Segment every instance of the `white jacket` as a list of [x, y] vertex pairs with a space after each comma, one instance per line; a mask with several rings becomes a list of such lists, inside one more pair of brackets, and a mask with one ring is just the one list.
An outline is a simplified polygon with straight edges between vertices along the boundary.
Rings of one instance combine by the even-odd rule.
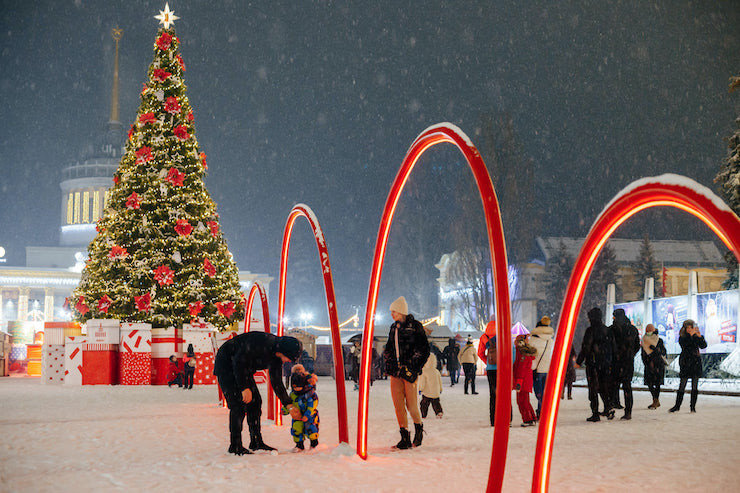
[[537, 353], [532, 363], [532, 369], [539, 373], [547, 373], [549, 368], [552, 357], [554, 345], [554, 329], [549, 326], [538, 326], [532, 329], [529, 341], [530, 345], [537, 349]]
[[417, 387], [422, 394], [422, 395], [432, 399], [439, 398], [442, 391], [442, 380], [440, 372], [437, 369], [437, 358], [432, 352], [424, 365], [418, 380]]

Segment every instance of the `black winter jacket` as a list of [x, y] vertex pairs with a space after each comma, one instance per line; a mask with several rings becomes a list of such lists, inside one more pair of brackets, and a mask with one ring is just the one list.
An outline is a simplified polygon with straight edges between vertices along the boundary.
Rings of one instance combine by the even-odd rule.
[[[400, 377], [399, 364], [409, 369], [417, 376], [421, 374], [422, 368], [429, 356], [430, 349], [426, 334], [421, 323], [414, 319], [413, 315], [408, 314], [403, 322], [396, 321], [391, 326], [387, 342], [383, 354], [386, 367], [386, 372], [389, 376]], [[396, 355], [396, 333], [398, 333], [398, 343], [400, 355]]]
[[611, 369], [614, 360], [615, 346], [613, 335], [611, 331], [602, 321], [601, 309], [595, 308], [588, 312], [588, 316], [590, 323], [585, 332], [581, 348], [576, 361], [579, 366], [585, 362], [588, 371], [595, 371], [601, 374], [608, 373]]
[[610, 328], [614, 336], [616, 350], [613, 371], [614, 378], [632, 378], [634, 371], [634, 357], [640, 350], [640, 337], [638, 331], [626, 316], [618, 316]]
[[219, 348], [214, 361], [214, 374], [220, 377], [225, 376], [227, 381], [233, 380], [239, 392], [255, 386], [254, 373], [258, 370], [268, 369], [272, 389], [285, 407], [293, 402], [283, 385], [282, 372], [283, 361], [275, 355], [279, 338], [272, 334], [256, 331], [254, 332], [242, 333], [227, 341]]
[[664, 383], [665, 363], [666, 350], [662, 339], [658, 337], [658, 341], [655, 346], [651, 346], [652, 352], [648, 355], [643, 346], [641, 352], [641, 356], [645, 367], [644, 374], [644, 381], [645, 385], [661, 385]]
[[679, 356], [679, 364], [680, 370], [679, 375], [681, 378], [702, 377], [703, 375], [702, 360], [700, 350], [707, 347], [706, 339], [702, 336], [696, 335], [690, 335], [685, 333], [679, 336], [679, 344], [682, 350]]

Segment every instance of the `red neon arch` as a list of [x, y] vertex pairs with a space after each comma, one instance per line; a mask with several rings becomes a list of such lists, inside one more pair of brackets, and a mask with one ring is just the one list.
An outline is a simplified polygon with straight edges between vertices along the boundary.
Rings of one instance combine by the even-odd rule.
[[[263, 316], [263, 327], [265, 332], [270, 333], [269, 312], [269, 308], [268, 301], [265, 289], [259, 281], [255, 281], [250, 290], [246, 304], [244, 327], [244, 333], [249, 332], [251, 325], [251, 316], [254, 298], [258, 292], [260, 296]], [[269, 374], [267, 374], [267, 419], [274, 419], [276, 410], [275, 401], [275, 394], [272, 389]], [[276, 421], [275, 426], [280, 424]]]
[[[311, 209], [306, 204], [298, 204], [292, 209], [286, 222], [283, 238], [280, 268], [278, 303], [277, 336], [283, 336], [283, 322], [285, 303], [285, 291], [288, 256], [293, 225], [298, 217], [305, 217], [311, 226], [316, 242], [321, 262], [328, 313], [330, 323], [337, 398], [338, 426], [339, 443], [349, 443], [348, 435], [347, 412], [343, 356], [341, 344], [334, 288], [328, 251], [324, 235], [317, 218]], [[281, 414], [277, 408], [281, 404], [276, 401], [276, 424], [281, 425]]]
[[676, 175], [668, 174], [636, 181], [617, 195], [597, 218], [582, 247], [570, 278], [560, 317], [552, 361], [545, 390], [534, 464], [532, 491], [545, 493], [548, 489], [554, 435], [559, 404], [559, 397], [562, 387], [567, 358], [572, 341], [575, 323], [589, 275], [601, 249], [616, 228], [634, 214], [650, 207], [669, 206], [678, 208], [696, 216], [711, 228], [729, 249], [733, 250], [736, 257], [740, 258], [740, 218], [709, 189], [690, 179]]
[[[427, 128], [412, 144], [395, 179], [386, 202], [377, 238], [366, 308], [363, 342], [359, 394], [357, 452], [362, 459], [367, 458], [368, 403], [371, 355], [376, 305], [387, 241], [395, 209], [406, 181], [420, 156], [429, 148], [440, 143], [453, 143], [464, 155], [474, 175], [483, 205], [489, 242], [496, 300], [498, 351], [497, 395], [491, 465], [489, 472], [489, 488], [500, 491], [503, 479], [509, 431], [509, 419], [511, 404], [511, 339], [510, 332], [511, 320], [505, 244], [498, 203], [489, 173], [478, 151], [464, 133], [453, 125], [444, 123]], [[494, 464], [494, 455], [498, 460]]]

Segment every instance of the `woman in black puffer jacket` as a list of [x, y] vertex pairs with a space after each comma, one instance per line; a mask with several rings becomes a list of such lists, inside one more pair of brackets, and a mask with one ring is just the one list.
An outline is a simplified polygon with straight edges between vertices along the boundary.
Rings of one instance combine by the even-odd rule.
[[668, 412], [677, 412], [680, 408], [688, 379], [692, 379], [690, 403], [690, 411], [694, 414], [698, 395], [698, 379], [702, 377], [703, 372], [702, 365], [702, 360], [700, 350], [706, 348], [707, 344], [698, 327], [693, 320], [687, 319], [683, 324], [679, 334], [679, 344], [682, 349], [679, 357], [679, 361], [680, 373], [679, 371], [680, 382], [676, 398], [676, 403]]

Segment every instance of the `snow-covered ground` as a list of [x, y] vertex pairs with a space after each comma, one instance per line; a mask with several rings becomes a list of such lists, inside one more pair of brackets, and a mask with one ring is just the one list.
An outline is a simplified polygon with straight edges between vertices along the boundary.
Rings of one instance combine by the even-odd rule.
[[[328, 376], [320, 379], [321, 444], [315, 452], [287, 453], [293, 445], [286, 423], [280, 429], [263, 420], [264, 440], [282, 450], [279, 456], [264, 454], [237, 457], [227, 453], [227, 411], [217, 405], [215, 386], [202, 386], [189, 391], [158, 386], [98, 386], [70, 387], [45, 385], [35, 378], [0, 378], [0, 492], [163, 491], [333, 492], [338, 491], [428, 492], [485, 491], [493, 433], [487, 417], [488, 392], [484, 377], [477, 377], [479, 395], [463, 395], [462, 384], [445, 388], [442, 395], [445, 417], [425, 420], [426, 433], [422, 448], [392, 452], [389, 447], [399, 439], [387, 381], [376, 382], [371, 391], [368, 461], [360, 460], [348, 446], [338, 447], [335, 384]], [[651, 398], [646, 392], [636, 392], [633, 420], [587, 423], [588, 407], [586, 388], [574, 388], [574, 399], [562, 401], [555, 443], [550, 489], [554, 492], [669, 491], [704, 492], [735, 491], [740, 481], [739, 454], [740, 430], [740, 397], [700, 395], [696, 414], [689, 414], [687, 395], [680, 413], [668, 414], [676, 394], [664, 393], [659, 410], [646, 410]], [[537, 427], [521, 428], [519, 413], [515, 407], [504, 486], [506, 492], [530, 491]], [[347, 383], [351, 448], [355, 446], [357, 395]]]

